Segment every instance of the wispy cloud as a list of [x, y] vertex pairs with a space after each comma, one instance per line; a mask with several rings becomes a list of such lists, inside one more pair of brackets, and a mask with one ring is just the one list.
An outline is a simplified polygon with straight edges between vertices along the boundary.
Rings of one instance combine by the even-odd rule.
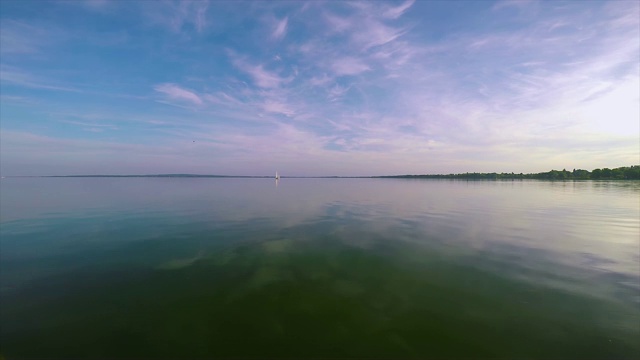
[[334, 101], [340, 98], [344, 95], [349, 91], [351, 87], [339, 86], [341, 85], [336, 85], [332, 88], [331, 88], [328, 95], [330, 100]]
[[152, 3], [142, 3], [144, 16], [152, 23], [162, 26], [176, 33], [187, 30], [189, 26], [201, 33], [206, 27], [208, 23], [207, 17], [207, 13], [209, 6], [209, 0], [194, 0], [154, 2]]
[[85, 0], [80, 3], [88, 9], [94, 11], [103, 11], [108, 8], [112, 4], [113, 0]]
[[407, 28], [395, 26], [388, 23], [388, 19], [395, 19], [401, 16], [413, 3], [413, 1], [409, 1], [396, 8], [389, 8], [379, 9], [375, 6], [371, 5], [356, 7], [358, 11], [347, 17], [340, 16], [329, 12], [325, 12], [323, 17], [327, 25], [327, 34], [339, 33], [348, 35], [352, 44], [358, 48], [358, 50], [365, 51], [373, 47], [381, 46], [390, 43], [406, 33]]
[[21, 105], [30, 106], [38, 103], [38, 100], [32, 98], [21, 96], [8, 95], [4, 94], [0, 94], [0, 103]]
[[355, 32], [352, 37], [355, 43], [362, 45], [364, 49], [368, 49], [372, 47], [384, 45], [395, 40], [405, 33], [406, 29], [400, 29], [389, 26], [381, 22], [373, 20], [368, 20], [364, 22], [364, 26], [361, 31]]
[[271, 35], [273, 39], [278, 40], [282, 39], [286, 34], [287, 30], [288, 21], [288, 17], [286, 17], [281, 20], [277, 22], [275, 27]]
[[256, 84], [261, 87], [266, 88], [273, 88], [277, 87], [281, 84], [287, 80], [277, 75], [276, 73], [268, 71], [264, 69], [263, 65], [248, 65], [241, 68], [245, 71], [252, 76]]
[[250, 63], [244, 59], [232, 53], [231, 56], [234, 64], [237, 68], [251, 76], [256, 85], [262, 88], [276, 88], [285, 83], [291, 80], [291, 78], [285, 78], [280, 76], [276, 73], [265, 69], [263, 64], [259, 64], [255, 65]]
[[383, 15], [384, 17], [392, 19], [396, 19], [403, 15], [410, 7], [414, 4], [415, 0], [408, 0], [406, 1], [400, 5], [395, 7], [391, 7], [384, 12]]
[[282, 114], [286, 116], [291, 116], [295, 114], [295, 111], [286, 104], [284, 103], [268, 100], [262, 104], [262, 109], [267, 112], [279, 114]]
[[214, 94], [207, 94], [203, 95], [203, 98], [208, 101], [215, 104], [234, 105], [242, 105], [242, 102], [236, 98], [226, 93], [221, 91]]
[[200, 106], [203, 102], [201, 98], [194, 92], [190, 90], [182, 88], [174, 84], [170, 83], [165, 83], [154, 86], [154, 90], [165, 95], [170, 99], [189, 102]]
[[56, 45], [66, 38], [67, 34], [62, 30], [54, 26], [47, 26], [43, 24], [32, 24], [27, 22], [10, 19], [4, 19], [0, 24], [0, 52], [3, 56], [16, 55], [36, 54], [43, 49], [52, 47]]
[[195, 7], [195, 18], [194, 22], [197, 30], [202, 33], [207, 24], [207, 20], [206, 16], [209, 4], [209, 2], [207, 1], [200, 0]]
[[361, 59], [353, 57], [343, 57], [345, 58], [335, 59], [331, 67], [335, 74], [339, 76], [346, 75], [356, 75], [366, 71], [371, 70], [371, 68]]
[[309, 79], [309, 84], [313, 85], [314, 86], [323, 86], [333, 82], [334, 79], [326, 74], [326, 73], [323, 74], [318, 76], [314, 76]]
[[12, 84], [12, 85], [30, 88], [47, 90], [73, 92], [82, 92], [78, 89], [58, 84], [54, 81], [25, 72], [14, 67], [6, 66], [0, 66], [0, 80], [5, 84]]
[[338, 16], [329, 12], [324, 12], [323, 16], [328, 25], [328, 32], [337, 32], [339, 33], [347, 30], [353, 27], [355, 24], [352, 23], [349, 18], [345, 18], [340, 16]]
[[85, 131], [96, 132], [102, 132], [106, 130], [118, 130], [119, 128], [112, 124], [106, 124], [91, 122], [85, 122], [69, 120], [61, 120], [62, 123], [64, 123], [78, 126]]
[[528, 7], [536, 3], [538, 1], [536, 0], [500, 0], [502, 1], [498, 1], [493, 5], [492, 9], [494, 10], [498, 10], [506, 8], [518, 8], [520, 9]]
[[39, 45], [32, 36], [28, 35], [25, 31], [31, 31], [33, 28], [27, 25], [19, 23], [15, 21], [7, 21], [0, 24], [0, 42], [2, 45], [0, 48], [0, 53], [10, 54], [11, 53], [32, 53], [36, 52]]

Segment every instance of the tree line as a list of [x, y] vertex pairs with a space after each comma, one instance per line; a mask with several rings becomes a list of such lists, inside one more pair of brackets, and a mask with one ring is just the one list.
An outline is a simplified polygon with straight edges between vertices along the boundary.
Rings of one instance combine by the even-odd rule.
[[573, 169], [571, 172], [565, 169], [561, 170], [552, 170], [547, 172], [523, 174], [524, 173], [472, 173], [448, 174], [426, 175], [411, 175], [381, 176], [385, 178], [427, 178], [450, 179], [494, 180], [507, 179], [530, 179], [553, 180], [640, 180], [640, 164], [628, 167], [621, 167], [610, 169], [609, 168], [595, 169], [591, 171], [580, 169]]

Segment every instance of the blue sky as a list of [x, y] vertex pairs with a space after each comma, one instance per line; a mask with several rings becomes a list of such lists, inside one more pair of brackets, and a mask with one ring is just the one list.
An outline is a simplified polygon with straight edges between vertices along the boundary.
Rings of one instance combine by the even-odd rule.
[[0, 172], [5, 175], [118, 174], [179, 173], [250, 175], [270, 175], [277, 170], [283, 175], [375, 175], [473, 172], [534, 172], [559, 169], [629, 166], [640, 162], [640, 3], [636, 1], [415, 1], [319, 1], [257, 2], [187, 1], [8, 1], [0, 2]]

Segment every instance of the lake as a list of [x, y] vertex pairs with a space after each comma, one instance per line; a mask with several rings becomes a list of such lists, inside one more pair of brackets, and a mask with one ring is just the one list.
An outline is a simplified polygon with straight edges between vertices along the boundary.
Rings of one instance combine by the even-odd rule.
[[577, 181], [573, 182], [374, 179], [309, 179], [209, 178], [4, 178], [0, 183], [0, 298], [1, 355], [11, 357], [334, 357], [541, 358], [640, 358], [640, 220], [640, 181]]

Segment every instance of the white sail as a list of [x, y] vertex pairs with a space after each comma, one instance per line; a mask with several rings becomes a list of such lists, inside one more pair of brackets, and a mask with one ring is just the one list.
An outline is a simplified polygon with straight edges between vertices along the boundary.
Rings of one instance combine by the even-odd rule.
[[276, 172], [275, 179], [278, 180], [280, 178], [277, 171]]

